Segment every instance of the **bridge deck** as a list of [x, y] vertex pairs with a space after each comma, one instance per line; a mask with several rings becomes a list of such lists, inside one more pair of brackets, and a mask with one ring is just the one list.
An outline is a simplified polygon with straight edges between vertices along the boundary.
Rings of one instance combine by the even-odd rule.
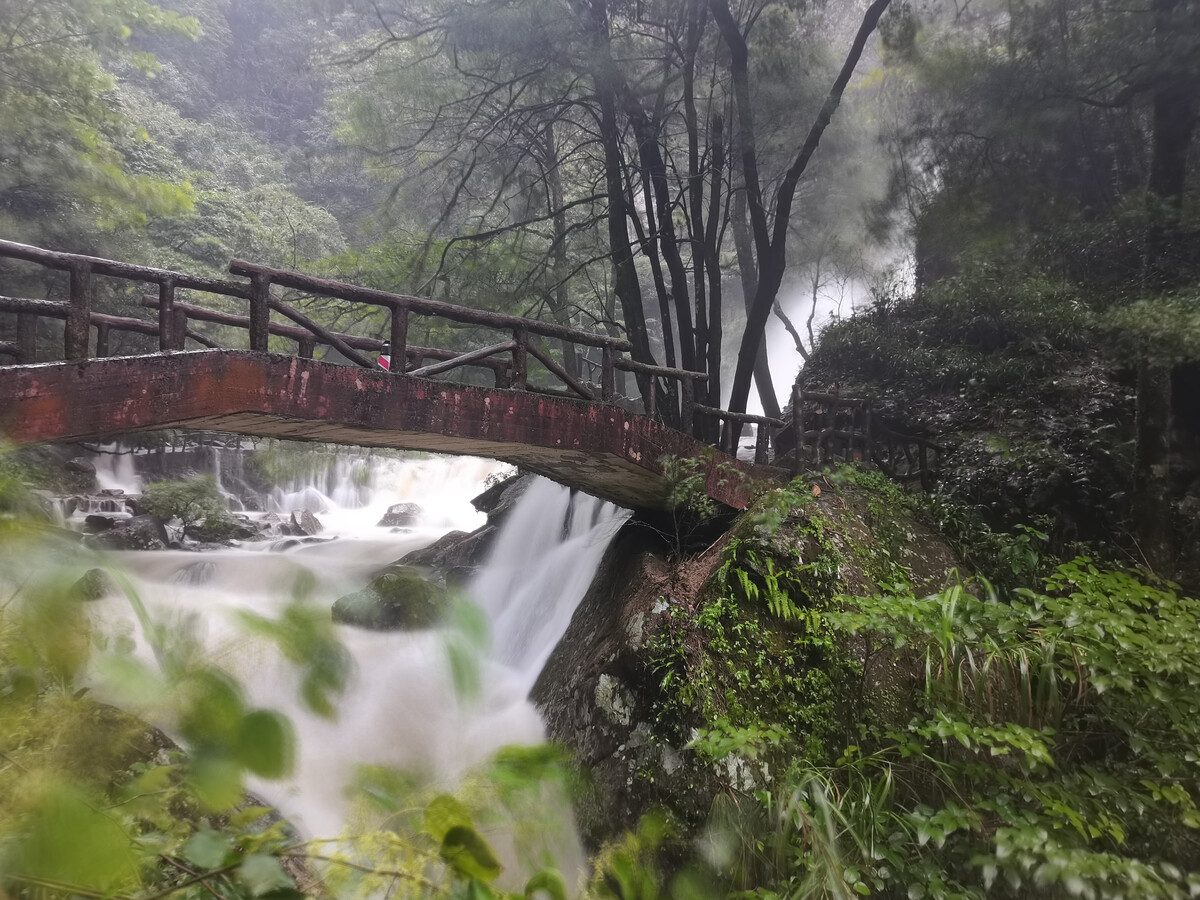
[[660, 460], [665, 455], [706, 459], [708, 494], [736, 510], [747, 504], [755, 480], [780, 476], [781, 471], [741, 463], [673, 429], [610, 404], [591, 403], [521, 391], [465, 386], [260, 352], [209, 350], [4, 367], [0, 377], [0, 432], [15, 444], [93, 439], [133, 431], [172, 428], [219, 430], [251, 435], [490, 457], [506, 461], [630, 508], [664, 508], [670, 491]]

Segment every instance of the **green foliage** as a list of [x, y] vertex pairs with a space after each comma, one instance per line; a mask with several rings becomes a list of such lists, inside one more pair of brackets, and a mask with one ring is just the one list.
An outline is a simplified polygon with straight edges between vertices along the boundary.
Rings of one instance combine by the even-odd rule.
[[[811, 491], [798, 481], [796, 489], [759, 502], [745, 534], [728, 542], [721, 563], [699, 603], [688, 609], [672, 606], [670, 627], [655, 639], [651, 651], [661, 690], [655, 708], [663, 730], [685, 736], [692, 727], [724, 729], [751, 744], [749, 737], [786, 733], [819, 747], [844, 729], [845, 687], [856, 668], [824, 624], [820, 612], [838, 590], [841, 556], [826, 533], [829, 523], [818, 510], [805, 507], [812, 499]], [[805, 539], [798, 549], [783, 549], [768, 538], [789, 514], [786, 509], [805, 511], [788, 524], [796, 524]]]
[[723, 487], [735, 479], [743, 479], [744, 475], [729, 462], [715, 462], [713, 453], [709, 452], [695, 457], [678, 457], [668, 454], [658, 459], [668, 488], [668, 500], [671, 518], [671, 532], [669, 536], [674, 559], [681, 559], [688, 550], [695, 536], [721, 515], [723, 508], [709, 493], [710, 479], [715, 479], [714, 487]]
[[59, 216], [92, 231], [145, 223], [148, 214], [178, 212], [191, 208], [191, 193], [188, 184], [173, 184], [137, 173], [128, 166], [121, 149], [141, 139], [111, 100], [116, 81], [108, 67], [114, 58], [125, 57], [132, 65], [153, 70], [154, 58], [131, 51], [129, 40], [134, 28], [195, 35], [196, 20], [172, 14], [145, 0], [6, 0], [0, 7], [0, 36], [3, 40], [5, 65], [0, 75], [0, 172], [0, 198], [5, 212], [0, 221], [7, 229], [23, 235], [53, 233]]
[[[386, 889], [408, 896], [511, 900], [536, 894], [566, 900], [566, 884], [541, 853], [528, 864], [533, 875], [517, 894], [500, 888], [501, 860], [484, 831], [502, 809], [553, 832], [543, 814], [548, 799], [561, 796], [563, 761], [554, 748], [511, 748], [499, 753], [488, 769], [471, 777], [456, 797], [419, 790], [398, 772], [365, 771], [361, 784], [375, 811], [369, 827], [338, 838], [302, 840], [269, 808], [248, 804], [242, 783], [248, 774], [274, 780], [290, 774], [295, 742], [290, 723], [273, 710], [252, 707], [242, 686], [216, 664], [187, 628], [159, 624], [117, 571], [110, 574], [126, 593], [153, 664], [142, 658], [127, 635], [112, 639], [90, 624], [84, 605], [68, 595], [73, 575], [61, 562], [67, 549], [0, 518], [0, 587], [10, 599], [0, 609], [0, 885], [7, 897], [80, 897], [117, 900], [162, 900], [167, 897], [290, 900], [311, 894], [327, 897], [377, 897]], [[300, 692], [309, 709], [331, 717], [349, 672], [349, 658], [325, 612], [310, 602], [311, 579], [299, 579], [293, 601], [276, 620], [248, 614], [243, 619], [252, 632], [267, 637], [301, 668]], [[87, 670], [87, 682], [115, 702], [173, 722], [184, 749], [131, 715], [93, 701], [80, 681]]]
[[1122, 572], [1102, 571], [1083, 559], [1059, 567], [1041, 591], [1019, 590], [1007, 603], [957, 586], [927, 599], [898, 593], [854, 600], [822, 614], [827, 628], [844, 639], [870, 641], [866, 698], [876, 664], [910, 686], [891, 685], [911, 694], [911, 718], [874, 721], [861, 710], [862, 735], [842, 751], [807, 753], [772, 791], [760, 794], [770, 822], [757, 836], [770, 871], [764, 889], [793, 896], [1025, 897], [1051, 896], [1125, 897], [1135, 883], [1137, 897], [1188, 897], [1199, 885], [1200, 771], [1194, 749], [1200, 736], [1200, 655], [1193, 635], [1200, 604], [1169, 587], [1153, 588]]
[[225, 530], [233, 524], [227, 505], [213, 476], [205, 474], [193, 476], [187, 479], [155, 482], [147, 485], [140, 502], [141, 511], [166, 520], [177, 518], [185, 528], [198, 525], [217, 531]]

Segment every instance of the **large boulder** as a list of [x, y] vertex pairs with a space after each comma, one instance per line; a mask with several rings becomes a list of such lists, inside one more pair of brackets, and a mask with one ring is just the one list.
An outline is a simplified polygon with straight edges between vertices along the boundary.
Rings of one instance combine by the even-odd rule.
[[446, 585], [457, 586], [465, 584], [478, 570], [486, 560], [498, 531], [496, 526], [487, 524], [473, 532], [451, 531], [428, 546], [405, 555], [396, 563], [419, 568], [428, 573], [432, 579]]
[[373, 630], [417, 630], [436, 626], [442, 621], [449, 602], [449, 595], [445, 587], [428, 578], [422, 570], [412, 566], [393, 565], [375, 575], [365, 589], [340, 597], [332, 606], [332, 615], [335, 622]]
[[198, 542], [222, 544], [231, 541], [256, 540], [260, 535], [259, 531], [244, 517], [230, 517], [214, 522], [207, 520], [202, 523], [188, 525], [184, 530], [185, 537]]
[[162, 521], [157, 517], [150, 515], [142, 515], [115, 522], [112, 528], [97, 534], [89, 535], [84, 539], [87, 545], [98, 548], [121, 550], [162, 550], [169, 546], [170, 541]]
[[489, 524], [496, 524], [515, 504], [530, 486], [535, 476], [521, 474], [517, 474], [493, 485], [472, 499], [472, 504], [477, 511], [485, 513], [488, 517]]
[[[546, 723], [548, 739], [563, 743], [588, 771], [591, 789], [578, 797], [576, 813], [585, 846], [594, 849], [633, 826], [648, 810], [664, 808], [684, 831], [703, 826], [715, 797], [724, 792], [751, 792], [765, 786], [781, 764], [858, 722], [859, 706], [817, 702], [828, 696], [851, 696], [877, 714], [906, 718], [900, 700], [914, 674], [885, 652], [867, 656], [862, 647], [808, 639], [805, 614], [839, 602], [836, 597], [875, 594], [883, 583], [911, 583], [918, 595], [939, 589], [963, 567], [938, 535], [895, 506], [890, 495], [824, 482], [819, 497], [811, 486], [766, 494], [705, 552], [676, 561], [660, 530], [636, 519], [625, 526], [610, 547], [592, 585], [530, 694]], [[784, 735], [772, 762], [734, 754], [717, 765], [692, 748], [691, 741], [705, 729], [779, 728]]]
[[405, 502], [392, 505], [376, 524], [381, 527], [401, 527], [405, 528], [412, 527], [418, 522], [423, 514], [422, 508], [417, 503]]

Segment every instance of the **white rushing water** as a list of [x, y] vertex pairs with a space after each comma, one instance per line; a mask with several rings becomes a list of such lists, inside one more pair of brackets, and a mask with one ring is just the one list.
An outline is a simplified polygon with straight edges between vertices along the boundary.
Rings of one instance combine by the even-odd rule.
[[[298, 742], [295, 772], [287, 781], [251, 784], [253, 791], [278, 806], [303, 832], [313, 836], [337, 836], [347, 824], [346, 789], [361, 764], [391, 766], [447, 783], [506, 744], [531, 744], [543, 741], [543, 725], [526, 697], [590, 583], [605, 549], [629, 513], [545, 480], [537, 478], [509, 514], [488, 561], [468, 591], [487, 616], [492, 634], [490, 649], [479, 649], [479, 695], [465, 698], [455, 691], [448, 664], [447, 631], [374, 632], [339, 626], [339, 636], [354, 658], [355, 672], [332, 721], [311, 714], [299, 703], [296, 673], [264, 640], [248, 637], [236, 620], [239, 610], [275, 617], [291, 602], [299, 575], [312, 581], [312, 597], [326, 609], [338, 597], [362, 588], [373, 572], [455, 528], [469, 531], [486, 521], [468, 502], [483, 489], [486, 478], [507, 468], [496, 462], [466, 458], [440, 458], [406, 461], [375, 458], [369, 492], [350, 464], [342, 470], [347, 484], [308, 485], [274, 495], [273, 506], [285, 513], [298, 506], [319, 507], [325, 541], [272, 551], [268, 542], [200, 553], [179, 551], [113, 553], [113, 564], [124, 572], [156, 621], [195, 633], [209, 659], [239, 679], [252, 705], [281, 711], [293, 721]], [[127, 598], [112, 595], [95, 605], [98, 621], [142, 644]], [[396, 532], [375, 524], [390, 504], [418, 502], [425, 512], [416, 529]]]

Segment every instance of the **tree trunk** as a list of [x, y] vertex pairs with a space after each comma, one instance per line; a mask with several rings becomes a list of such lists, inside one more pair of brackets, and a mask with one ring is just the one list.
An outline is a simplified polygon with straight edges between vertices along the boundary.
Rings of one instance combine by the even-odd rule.
[[730, 12], [727, 0], [710, 0], [710, 8], [731, 54], [731, 73], [739, 118], [743, 165], [749, 211], [758, 264], [758, 280], [739, 351], [729, 406], [730, 411], [744, 412], [766, 326], [786, 269], [786, 237], [796, 188], [837, 108], [869, 38], [891, 0], [874, 0], [865, 15], [841, 69], [797, 156], [780, 183], [774, 198], [774, 217], [769, 227], [762, 199], [749, 94], [748, 51], [744, 38]]

